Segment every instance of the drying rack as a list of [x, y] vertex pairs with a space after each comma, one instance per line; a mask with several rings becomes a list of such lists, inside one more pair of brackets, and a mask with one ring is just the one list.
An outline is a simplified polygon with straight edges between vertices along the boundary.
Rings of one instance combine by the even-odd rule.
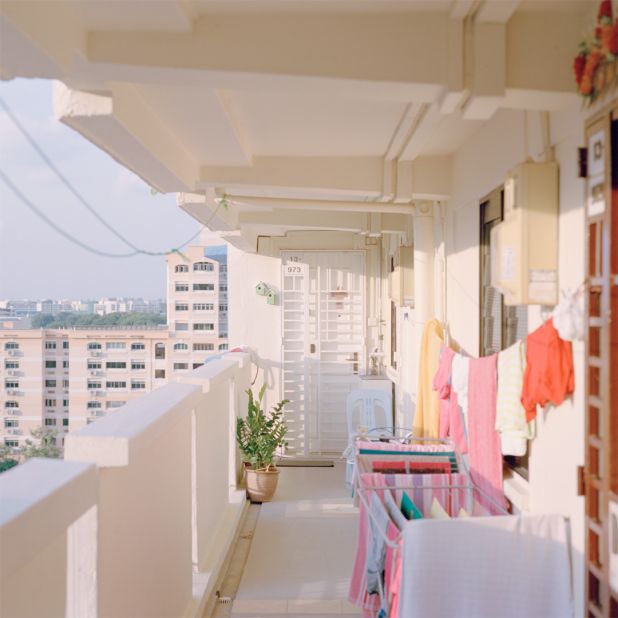
[[[385, 545], [393, 550], [392, 562], [396, 561], [396, 552], [401, 551], [403, 530], [394, 538], [389, 538], [372, 510], [368, 495], [373, 492], [380, 492], [398, 490], [411, 492], [424, 491], [445, 491], [451, 500], [451, 492], [463, 492], [467, 500], [467, 511], [473, 516], [475, 502], [479, 504], [483, 501], [492, 505], [494, 511], [486, 515], [509, 515], [506, 508], [474, 483], [464, 457], [460, 455], [451, 439], [421, 438], [415, 437], [408, 431], [406, 435], [406, 442], [398, 442], [401, 444], [426, 443], [447, 445], [451, 447], [458, 463], [458, 473], [437, 473], [426, 476], [445, 480], [429, 485], [412, 485], [404, 483], [398, 483], [379, 485], [369, 485], [362, 482], [361, 474], [366, 474], [361, 471], [360, 459], [365, 455], [358, 452], [356, 446], [359, 440], [365, 441], [366, 435], [357, 436], [354, 449], [353, 495], [363, 506], [367, 517], [374, 525], [368, 527], [368, 531], [379, 534]], [[380, 602], [383, 604], [385, 594], [381, 580], [378, 580]], [[452, 476], [463, 478], [465, 482], [452, 482]], [[399, 455], [405, 455], [407, 451], [390, 451]], [[415, 476], [414, 471], [400, 476], [410, 477]], [[390, 614], [390, 599], [387, 599], [386, 606]], [[386, 473], [390, 476], [399, 476], [395, 474]], [[380, 474], [380, 472], [374, 472], [369, 474]], [[378, 456], [377, 451], [374, 456]]]
[[441, 443], [452, 445], [453, 449], [457, 456], [458, 465], [465, 465], [463, 459], [455, 449], [454, 443], [449, 439], [423, 438], [415, 437], [411, 428], [385, 426], [372, 428], [354, 435], [351, 442], [342, 453], [341, 458], [346, 460], [346, 485], [353, 488], [355, 475], [356, 443], [359, 441], [373, 441], [381, 443], [410, 444], [414, 442]]

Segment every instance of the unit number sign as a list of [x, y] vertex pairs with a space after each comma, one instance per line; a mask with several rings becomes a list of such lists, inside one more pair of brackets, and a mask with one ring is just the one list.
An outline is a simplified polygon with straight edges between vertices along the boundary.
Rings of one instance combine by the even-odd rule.
[[284, 268], [284, 274], [287, 276], [305, 276], [307, 267], [307, 263], [303, 263], [301, 256], [291, 256], [286, 262]]

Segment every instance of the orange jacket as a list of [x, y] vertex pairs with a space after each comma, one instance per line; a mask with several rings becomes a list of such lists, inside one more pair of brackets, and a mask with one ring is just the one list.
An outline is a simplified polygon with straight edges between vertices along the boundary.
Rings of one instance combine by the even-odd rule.
[[553, 320], [549, 319], [540, 327], [528, 336], [526, 340], [526, 363], [521, 398], [521, 402], [526, 411], [526, 421], [529, 422], [536, 417], [536, 404], [543, 406], [550, 402], [556, 405], [562, 403], [568, 393], [572, 393], [574, 389], [574, 376], [572, 350], [571, 342], [562, 340], [553, 325]]

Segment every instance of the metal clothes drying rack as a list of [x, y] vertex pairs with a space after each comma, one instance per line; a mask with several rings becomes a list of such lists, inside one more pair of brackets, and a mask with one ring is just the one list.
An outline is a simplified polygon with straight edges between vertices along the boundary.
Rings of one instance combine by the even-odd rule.
[[463, 461], [460, 455], [455, 449], [454, 443], [449, 439], [444, 439], [424, 438], [414, 437], [413, 432], [410, 428], [398, 427], [377, 427], [356, 434], [351, 444], [349, 444], [343, 452], [341, 458], [346, 460], [347, 467], [346, 472], [346, 485], [353, 488], [354, 482], [354, 477], [356, 452], [355, 445], [360, 440], [365, 440], [383, 443], [392, 442], [396, 444], [409, 444], [413, 442], [421, 442], [442, 443], [452, 445], [453, 449], [457, 456], [458, 465], [462, 465]]
[[[402, 548], [402, 530], [395, 539], [390, 539], [374, 514], [367, 494], [372, 492], [396, 490], [407, 491], [445, 491], [451, 497], [449, 492], [464, 491], [468, 493], [468, 511], [472, 516], [474, 502], [480, 504], [479, 500], [474, 500], [475, 493], [484, 501], [491, 504], [496, 511], [486, 515], [509, 515], [504, 505], [500, 504], [472, 481], [469, 469], [464, 460], [458, 452], [452, 440], [448, 439], [422, 438], [415, 437], [408, 431], [405, 441], [398, 444], [429, 443], [450, 445], [458, 463], [458, 469], [457, 476], [462, 476], [466, 479], [466, 483], [453, 483], [448, 481], [453, 473], [436, 473], [436, 475], [445, 478], [444, 483], [437, 483], [425, 486], [413, 486], [409, 484], [399, 483], [380, 485], [368, 485], [362, 483], [361, 474], [361, 467], [358, 460], [364, 456], [355, 450], [354, 465], [353, 488], [354, 494], [362, 504], [369, 519], [373, 522], [374, 526], [368, 526], [368, 532], [377, 531], [385, 545], [393, 550], [392, 559], [393, 567], [398, 553]], [[385, 594], [381, 578], [378, 578], [380, 604], [388, 608], [387, 615], [390, 615], [390, 609], [391, 599], [387, 599], [384, 605], [384, 598]], [[415, 475], [414, 471], [403, 475], [385, 473], [385, 475], [410, 477]], [[396, 453], [405, 456], [407, 451], [403, 450]], [[356, 444], [358, 440], [366, 436], [357, 436]], [[379, 471], [371, 474], [380, 474]]]

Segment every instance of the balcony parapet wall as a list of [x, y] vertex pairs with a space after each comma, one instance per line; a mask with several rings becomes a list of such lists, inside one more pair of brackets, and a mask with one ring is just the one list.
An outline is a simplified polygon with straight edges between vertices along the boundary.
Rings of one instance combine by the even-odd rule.
[[245, 506], [244, 492], [238, 489], [240, 463], [233, 438], [236, 415], [246, 408], [244, 391], [250, 386], [250, 363], [248, 354], [232, 353], [183, 376], [181, 382], [169, 384], [127, 404], [121, 410], [67, 436], [64, 461], [37, 459], [0, 475], [0, 594], [2, 615], [129, 616], [200, 616], [214, 588]]

